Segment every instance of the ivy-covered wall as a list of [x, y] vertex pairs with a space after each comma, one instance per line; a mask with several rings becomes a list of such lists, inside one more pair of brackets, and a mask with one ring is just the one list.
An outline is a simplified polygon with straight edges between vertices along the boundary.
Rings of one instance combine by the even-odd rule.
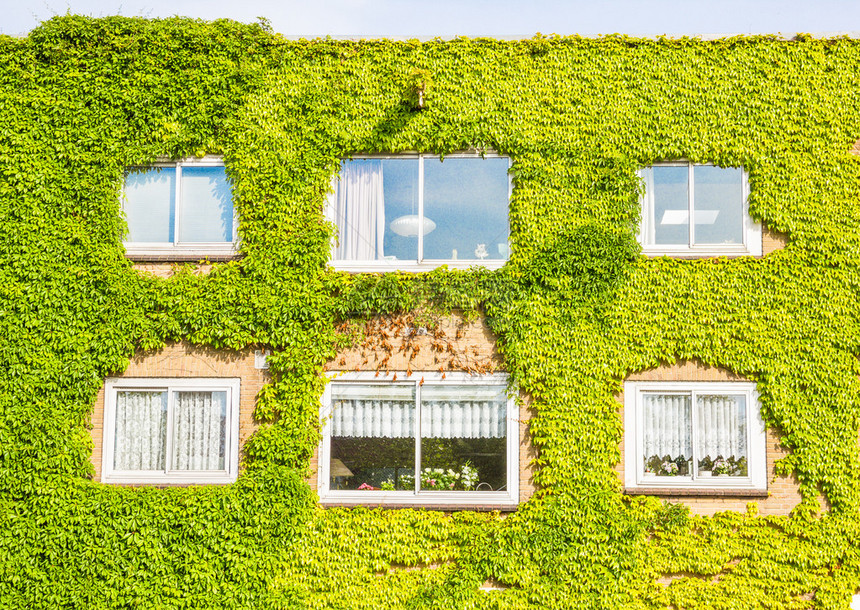
[[[0, 608], [845, 608], [860, 585], [860, 361], [860, 162], [848, 152], [860, 135], [860, 42], [844, 39], [750, 37], [719, 40], [537, 38], [521, 41], [285, 41], [259, 24], [66, 16], [50, 20], [23, 39], [0, 37], [0, 506]], [[343, 342], [337, 328], [345, 321], [429, 309], [482, 310], [499, 338], [499, 349], [516, 385], [532, 397], [537, 493], [514, 514], [366, 509], [320, 509], [305, 480], [315, 444], [323, 365]], [[756, 508], [705, 518], [649, 497], [624, 497], [615, 471], [622, 430], [615, 396], [627, 374], [678, 360], [695, 360], [757, 380], [765, 420], [791, 452], [779, 469], [797, 477], [805, 500], [791, 517], [756, 517]], [[327, 241], [334, 228], [323, 222], [321, 207], [339, 158], [350, 153], [413, 150], [443, 153], [475, 147], [511, 156], [514, 187], [510, 210], [512, 255], [504, 269], [352, 276], [327, 269]], [[243, 474], [234, 485], [167, 489], [109, 486], [93, 481], [88, 423], [103, 378], [123, 371], [133, 353], [178, 341], [218, 349], [271, 348], [272, 383], [257, 396], [258, 431], [246, 445]], [[207, 276], [184, 270], [168, 279], [137, 273], [124, 255], [118, 193], [126, 166], [201, 154], [224, 154], [240, 218], [241, 260], [217, 263]], [[762, 258], [683, 260], [641, 257], [636, 242], [640, 166], [676, 157], [746, 168], [750, 174], [750, 213], [772, 230], [787, 234], [787, 246]], [[410, 86], [415, 73], [432, 76], [425, 110], [413, 111]], [[832, 508], [820, 515], [818, 495], [824, 493]]]

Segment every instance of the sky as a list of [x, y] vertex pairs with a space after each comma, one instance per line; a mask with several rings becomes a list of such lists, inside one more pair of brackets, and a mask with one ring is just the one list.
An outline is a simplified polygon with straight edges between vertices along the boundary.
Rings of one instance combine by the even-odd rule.
[[51, 17], [68, 13], [98, 16], [118, 15], [155, 18], [179, 15], [205, 19], [229, 18], [248, 23], [264, 17], [270, 20], [273, 30], [290, 37], [322, 37], [326, 36], [408, 38], [483, 36], [506, 38], [529, 38], [537, 33], [592, 36], [617, 33], [639, 36], [705, 36], [748, 34], [781, 34], [789, 37], [799, 32], [818, 34], [857, 34], [860, 30], [860, 0], [426, 0], [200, 0], [1, 0], [0, 34], [22, 36]]

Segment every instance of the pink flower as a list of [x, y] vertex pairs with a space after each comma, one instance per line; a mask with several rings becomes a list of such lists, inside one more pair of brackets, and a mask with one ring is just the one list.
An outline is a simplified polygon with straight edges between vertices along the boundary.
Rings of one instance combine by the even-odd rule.
[[366, 483], [362, 483], [358, 488], [358, 490], [377, 490], [378, 488], [372, 486]]

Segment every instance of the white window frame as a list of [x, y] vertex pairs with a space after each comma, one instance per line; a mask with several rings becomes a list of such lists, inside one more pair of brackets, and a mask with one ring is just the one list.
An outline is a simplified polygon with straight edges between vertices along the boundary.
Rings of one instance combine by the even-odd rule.
[[[509, 389], [507, 401], [507, 438], [506, 442], [507, 462], [507, 491], [419, 491], [331, 490], [329, 472], [331, 457], [331, 384], [327, 384], [323, 395], [320, 413], [322, 434], [322, 440], [319, 446], [318, 493], [322, 504], [354, 505], [477, 506], [516, 506], [519, 501], [519, 420], [517, 402]], [[363, 372], [329, 373], [330, 381], [341, 382], [371, 383], [390, 382], [394, 384], [414, 384], [416, 409], [419, 404], [422, 385], [489, 385], [508, 384], [509, 380], [506, 374], [473, 375], [454, 372], [445, 373], [415, 372], [408, 376], [404, 371], [377, 376], [376, 372]], [[421, 417], [416, 413], [415, 424], [415, 480], [420, 481], [421, 429]]]
[[[765, 491], [767, 487], [766, 440], [765, 425], [760, 412], [760, 405], [755, 383], [749, 382], [652, 382], [624, 382], [624, 428], [625, 454], [624, 458], [625, 488], [651, 487], [656, 488], [674, 488], [741, 489]], [[642, 397], [644, 393], [689, 393], [694, 407], [697, 394], [740, 394], [746, 397], [748, 415], [747, 436], [748, 458], [748, 477], [724, 477], [714, 476], [697, 478], [699, 456], [693, 455], [693, 478], [646, 475], [642, 461], [644, 442], [642, 411]], [[695, 407], [692, 412], [693, 446], [695, 453], [696, 441]]]
[[178, 240], [180, 235], [182, 184], [181, 176], [183, 168], [224, 167], [223, 159], [219, 156], [208, 155], [201, 158], [192, 157], [174, 161], [160, 161], [153, 164], [129, 167], [124, 177], [121, 193], [121, 208], [124, 215], [125, 189], [125, 176], [129, 171], [159, 168], [172, 168], [176, 170], [175, 184], [174, 235], [174, 242], [135, 242], [123, 241], [127, 255], [136, 257], [145, 256], [179, 256], [186, 258], [217, 256], [224, 257], [236, 255], [238, 242], [238, 215], [233, 201], [233, 232], [231, 242], [197, 242], [185, 243]]
[[650, 256], [677, 256], [686, 257], [762, 255], [762, 237], [761, 224], [750, 217], [749, 210], [749, 185], [748, 172], [743, 169], [742, 186], [743, 244], [717, 244], [693, 245], [695, 221], [694, 206], [694, 168], [698, 166], [718, 167], [714, 164], [696, 163], [685, 161], [653, 163], [650, 167], [688, 167], [688, 207], [689, 231], [688, 244], [682, 245], [653, 244], [656, 226], [653, 185], [646, 184], [645, 168], [639, 171], [639, 176], [645, 183], [645, 191], [640, 201], [642, 213], [639, 239], [643, 254]]
[[[238, 450], [240, 378], [154, 378], [110, 378], [106, 380], [104, 393], [105, 409], [103, 436], [102, 481], [106, 483], [149, 484], [225, 484], [235, 482], [238, 472]], [[227, 391], [227, 415], [225, 447], [225, 469], [216, 471], [170, 470], [169, 457], [172, 453], [173, 393], [177, 391]], [[168, 392], [167, 438], [165, 445], [165, 469], [161, 471], [126, 471], [113, 468], [116, 438], [116, 401], [118, 391], [131, 391], [135, 390], [153, 391], [160, 390]]]
[[[363, 261], [337, 260], [330, 260], [329, 264], [333, 269], [351, 272], [376, 272], [395, 271], [414, 272], [427, 271], [446, 265], [452, 269], [468, 269], [475, 266], [480, 266], [490, 270], [500, 269], [508, 260], [454, 259], [423, 259], [424, 236], [423, 231], [424, 209], [424, 159], [439, 159], [442, 155], [411, 152], [394, 154], [359, 154], [341, 159], [341, 161], [368, 159], [418, 159], [418, 201], [416, 213], [419, 219], [419, 229], [417, 239], [417, 258], [413, 260], [384, 261], [370, 260]], [[499, 158], [508, 160], [508, 228], [510, 234], [510, 204], [513, 188], [512, 178], [510, 172], [512, 161], [509, 156], [491, 152], [459, 152], [444, 155], [444, 159], [466, 158], [471, 159], [488, 159]], [[339, 172], [332, 180], [332, 189], [336, 190], [339, 179]]]

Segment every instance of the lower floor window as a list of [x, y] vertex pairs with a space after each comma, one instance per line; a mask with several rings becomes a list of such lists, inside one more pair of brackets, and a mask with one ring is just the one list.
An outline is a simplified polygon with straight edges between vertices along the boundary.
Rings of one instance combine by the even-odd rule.
[[380, 381], [371, 373], [347, 373], [339, 376], [328, 385], [322, 410], [324, 438], [321, 448], [320, 495], [325, 500], [349, 503], [515, 503], [517, 498], [518, 459], [518, 426], [514, 415], [515, 401], [508, 396], [507, 379], [502, 375], [473, 376], [453, 373], [446, 374], [416, 373], [402, 381]]
[[627, 486], [724, 486], [765, 488], [766, 484], [765, 438], [754, 384], [729, 382], [711, 383], [687, 383], [627, 382], [625, 386], [625, 424], [627, 444], [625, 465]]
[[106, 382], [106, 408], [104, 446], [104, 480], [110, 482], [124, 482], [161, 483], [228, 482], [235, 480], [238, 461], [237, 450], [239, 379], [180, 378], [170, 379], [142, 378], [116, 378]]

